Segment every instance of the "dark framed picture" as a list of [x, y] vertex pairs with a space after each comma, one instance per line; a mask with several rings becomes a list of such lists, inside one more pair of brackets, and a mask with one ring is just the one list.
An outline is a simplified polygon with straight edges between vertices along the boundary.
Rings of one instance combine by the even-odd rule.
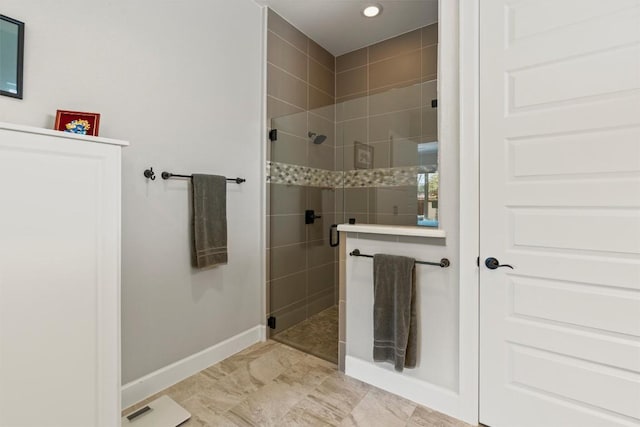
[[0, 95], [21, 99], [23, 98], [23, 68], [25, 23], [0, 14]]
[[374, 148], [371, 146], [361, 142], [355, 140], [354, 145], [354, 165], [355, 169], [371, 169], [373, 166], [373, 162]]
[[57, 110], [55, 125], [55, 130], [78, 134], [94, 136], [98, 136], [100, 119], [100, 114], [96, 113], [80, 112], [75, 111]]

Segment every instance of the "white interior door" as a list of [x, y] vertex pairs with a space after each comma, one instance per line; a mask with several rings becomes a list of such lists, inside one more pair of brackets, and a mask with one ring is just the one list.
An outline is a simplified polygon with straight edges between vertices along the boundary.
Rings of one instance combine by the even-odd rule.
[[[493, 427], [542, 426], [640, 426], [640, 0], [480, 0], [480, 162], [481, 166], [480, 335], [480, 421]], [[489, 256], [515, 268], [488, 269], [484, 264]]]

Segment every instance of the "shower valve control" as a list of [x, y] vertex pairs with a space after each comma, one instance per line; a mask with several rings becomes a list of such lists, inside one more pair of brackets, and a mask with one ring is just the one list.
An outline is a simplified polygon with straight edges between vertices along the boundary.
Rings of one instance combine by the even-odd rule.
[[314, 224], [315, 220], [321, 218], [321, 215], [316, 215], [314, 210], [305, 210], [305, 224]]

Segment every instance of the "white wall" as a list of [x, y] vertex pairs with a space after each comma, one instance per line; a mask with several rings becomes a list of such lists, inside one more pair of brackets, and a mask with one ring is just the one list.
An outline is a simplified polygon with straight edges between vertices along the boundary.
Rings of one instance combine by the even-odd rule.
[[[100, 136], [129, 140], [132, 145], [123, 151], [122, 361], [124, 384], [263, 323], [261, 192], [262, 36], [262, 10], [251, 0], [193, 0], [186, 2], [163, 0], [105, 0], [97, 3], [78, 0], [2, 0], [2, 13], [26, 23], [24, 101], [0, 96], [0, 121], [52, 128], [56, 108], [102, 113]], [[248, 183], [228, 186], [229, 265], [199, 272], [190, 267], [188, 222], [188, 183], [181, 180], [147, 182], [141, 173], [150, 165], [158, 174], [164, 169], [178, 173], [202, 172], [245, 177]]]
[[[373, 338], [373, 260], [366, 258], [346, 257], [346, 338], [347, 356], [387, 371], [403, 385], [409, 378], [428, 386], [432, 385], [456, 393], [458, 386], [458, 270], [456, 248], [448, 239], [394, 236], [358, 233], [347, 233], [347, 254], [357, 248], [364, 254], [383, 253], [413, 257], [417, 260], [438, 262], [443, 256], [451, 260], [452, 266], [448, 268], [420, 265], [416, 265], [416, 306], [418, 318], [418, 362], [415, 369], [405, 369], [402, 374], [394, 372], [393, 365], [388, 363], [374, 363], [372, 358]], [[347, 375], [354, 375], [347, 360]], [[424, 391], [419, 399], [429, 398]], [[432, 408], [434, 403], [424, 400], [419, 403], [429, 402]], [[416, 401], [416, 397], [406, 396]], [[402, 389], [407, 390], [406, 384]]]

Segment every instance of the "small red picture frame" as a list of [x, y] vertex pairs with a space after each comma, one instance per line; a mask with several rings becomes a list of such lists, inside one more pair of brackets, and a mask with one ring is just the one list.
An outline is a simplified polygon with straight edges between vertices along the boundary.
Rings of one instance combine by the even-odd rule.
[[94, 136], [98, 136], [100, 119], [100, 114], [98, 113], [79, 112], [75, 111], [57, 110], [55, 125], [55, 130], [78, 134]]

